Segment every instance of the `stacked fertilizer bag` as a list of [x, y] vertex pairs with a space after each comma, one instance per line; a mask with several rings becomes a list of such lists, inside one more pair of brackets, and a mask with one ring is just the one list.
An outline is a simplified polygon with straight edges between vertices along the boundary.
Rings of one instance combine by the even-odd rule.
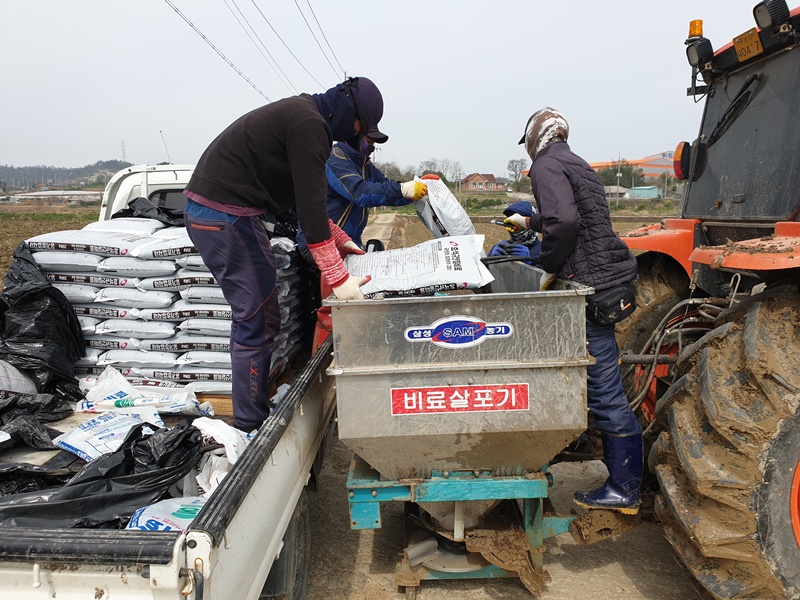
[[[67, 297], [79, 318], [86, 345], [86, 356], [75, 364], [84, 390], [90, 389], [107, 366], [115, 367], [133, 386], [142, 388], [190, 386], [197, 393], [229, 394], [231, 390], [230, 336], [231, 328], [231, 310], [215, 280], [204, 264], [183, 227], [169, 227], [155, 219], [132, 217], [92, 223], [81, 230], [49, 233], [26, 240], [35, 260], [49, 281]], [[275, 342], [271, 375], [280, 375], [303, 344], [303, 306], [299, 296], [289, 291], [301, 281], [302, 262], [293, 240], [276, 236], [272, 241], [277, 267], [277, 283], [282, 325]]]

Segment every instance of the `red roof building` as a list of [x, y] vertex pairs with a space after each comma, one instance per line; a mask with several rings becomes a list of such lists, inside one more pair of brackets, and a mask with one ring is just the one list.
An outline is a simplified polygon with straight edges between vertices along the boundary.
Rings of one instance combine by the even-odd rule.
[[461, 182], [461, 189], [465, 191], [487, 192], [504, 191], [506, 190], [506, 185], [498, 183], [494, 175], [488, 174], [472, 173], [474, 174], [467, 175]]

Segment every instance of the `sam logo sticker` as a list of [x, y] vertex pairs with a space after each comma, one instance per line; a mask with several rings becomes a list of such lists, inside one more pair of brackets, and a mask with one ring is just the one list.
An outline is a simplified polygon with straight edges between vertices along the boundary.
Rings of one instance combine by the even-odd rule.
[[462, 315], [458, 315], [441, 319], [426, 327], [408, 327], [404, 333], [405, 339], [410, 342], [429, 342], [439, 346], [453, 348], [465, 348], [475, 346], [482, 343], [487, 339], [492, 337], [501, 338], [510, 337], [513, 333], [513, 326], [509, 323], [487, 323], [479, 319]]

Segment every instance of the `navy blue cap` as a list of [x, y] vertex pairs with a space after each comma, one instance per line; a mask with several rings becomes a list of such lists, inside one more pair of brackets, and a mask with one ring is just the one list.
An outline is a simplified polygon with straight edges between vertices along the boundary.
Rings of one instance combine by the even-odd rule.
[[350, 89], [354, 98], [358, 117], [363, 127], [362, 134], [366, 135], [378, 143], [383, 143], [388, 140], [388, 136], [379, 130], [378, 126], [383, 114], [383, 101], [381, 93], [375, 84], [369, 79], [365, 77], [353, 77], [344, 82], [346, 87]]
[[508, 217], [516, 213], [526, 217], [532, 217], [533, 211], [531, 203], [527, 201], [519, 201], [508, 206], [503, 212], [504, 215]]

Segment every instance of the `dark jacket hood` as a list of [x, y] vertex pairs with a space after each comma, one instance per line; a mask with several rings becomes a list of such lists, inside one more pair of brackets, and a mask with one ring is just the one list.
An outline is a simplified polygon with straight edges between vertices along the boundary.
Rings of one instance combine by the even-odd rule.
[[353, 101], [346, 92], [343, 86], [339, 84], [323, 93], [311, 95], [320, 113], [330, 127], [333, 139], [337, 141], [346, 141], [354, 136], [354, 122], [356, 118], [356, 110]]

